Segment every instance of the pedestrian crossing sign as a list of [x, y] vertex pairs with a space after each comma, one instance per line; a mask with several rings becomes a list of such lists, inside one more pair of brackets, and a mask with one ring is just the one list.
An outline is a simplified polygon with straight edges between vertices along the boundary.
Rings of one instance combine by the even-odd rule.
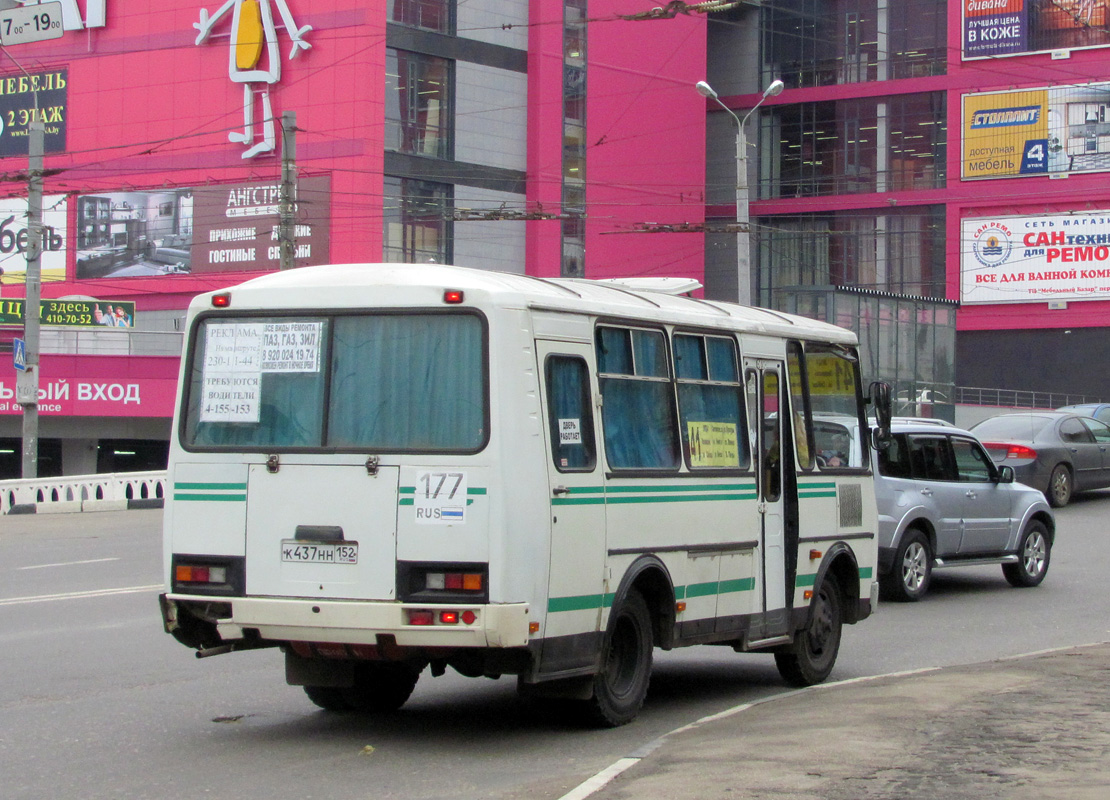
[[13, 338], [13, 362], [15, 369], [22, 371], [26, 371], [26, 351], [25, 340], [18, 338]]

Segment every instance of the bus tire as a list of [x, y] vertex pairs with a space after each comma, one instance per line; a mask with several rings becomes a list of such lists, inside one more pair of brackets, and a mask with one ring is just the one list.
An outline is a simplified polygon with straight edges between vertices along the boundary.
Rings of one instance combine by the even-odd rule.
[[400, 662], [368, 662], [356, 665], [353, 686], [340, 690], [349, 708], [357, 711], [370, 713], [395, 711], [402, 707], [412, 694], [423, 668]]
[[634, 589], [629, 591], [621, 604], [611, 614], [600, 670], [594, 677], [592, 698], [587, 703], [587, 716], [591, 722], [606, 727], [617, 727], [632, 721], [637, 716], [646, 696], [650, 679], [654, 646], [650, 613], [642, 595]]
[[308, 698], [316, 705], [322, 709], [334, 712], [348, 711], [352, 709], [344, 694], [345, 690], [339, 687], [306, 685], [303, 688]]
[[820, 683], [826, 679], [831, 672], [835, 663], [841, 639], [843, 619], [843, 599], [835, 578], [830, 572], [825, 578], [813, 599], [808, 622], [805, 628], [797, 632], [794, 642], [785, 650], [775, 654], [776, 665], [782, 677], [790, 686], [803, 687]]

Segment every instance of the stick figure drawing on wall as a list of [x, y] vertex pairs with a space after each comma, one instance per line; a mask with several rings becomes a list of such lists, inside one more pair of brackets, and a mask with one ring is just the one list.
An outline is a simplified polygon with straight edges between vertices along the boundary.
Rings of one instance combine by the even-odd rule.
[[[200, 10], [200, 21], [192, 25], [199, 31], [195, 44], [200, 45], [206, 42], [215, 26], [229, 11], [233, 10], [229, 63], [229, 72], [232, 82], [244, 84], [244, 126], [242, 132], [233, 131], [228, 134], [229, 141], [250, 145], [241, 156], [245, 159], [275, 150], [275, 126], [269, 95], [269, 86], [278, 82], [281, 70], [281, 58], [278, 46], [278, 30], [274, 20], [273, 6], [277, 9], [286, 32], [293, 44], [288, 58], [293, 59], [302, 49], [307, 50], [312, 46], [302, 38], [311, 30], [311, 26], [297, 27], [285, 0], [228, 0], [210, 17], [206, 9]], [[254, 96], [257, 91], [262, 101], [262, 140], [254, 143]]]

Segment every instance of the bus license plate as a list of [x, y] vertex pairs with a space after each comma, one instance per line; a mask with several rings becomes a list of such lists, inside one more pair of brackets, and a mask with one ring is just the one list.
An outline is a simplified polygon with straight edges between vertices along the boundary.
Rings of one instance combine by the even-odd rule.
[[295, 540], [282, 540], [281, 545], [281, 558], [283, 562], [314, 563], [357, 564], [358, 560], [358, 542], [333, 543], [319, 542], [308, 543]]

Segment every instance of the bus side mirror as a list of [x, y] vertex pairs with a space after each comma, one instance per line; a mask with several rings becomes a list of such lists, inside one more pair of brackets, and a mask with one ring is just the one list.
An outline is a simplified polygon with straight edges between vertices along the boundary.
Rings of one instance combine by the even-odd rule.
[[871, 382], [869, 389], [869, 398], [875, 415], [876, 425], [871, 432], [873, 446], [877, 450], [882, 450], [889, 446], [891, 439], [892, 397], [890, 385], [884, 382]]

